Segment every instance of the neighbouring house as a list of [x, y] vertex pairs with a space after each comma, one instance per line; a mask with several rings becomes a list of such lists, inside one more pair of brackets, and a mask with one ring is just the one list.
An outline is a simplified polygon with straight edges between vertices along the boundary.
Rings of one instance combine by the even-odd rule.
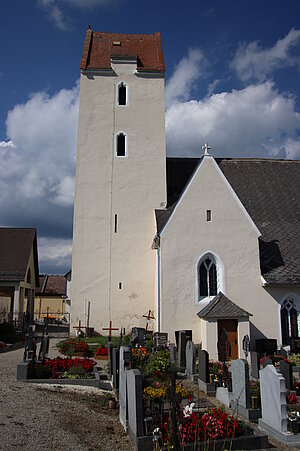
[[47, 318], [47, 313], [50, 322], [57, 320], [62, 320], [65, 322], [69, 322], [68, 314], [66, 310], [67, 288], [67, 281], [64, 275], [39, 275], [39, 289], [36, 290], [35, 297], [34, 320], [43, 321]]
[[34, 292], [39, 283], [39, 278], [37, 242], [36, 229], [32, 228], [3, 228], [0, 228], [0, 322], [6, 321], [21, 328], [23, 325], [25, 314], [31, 322], [34, 315]]
[[195, 340], [216, 359], [218, 352], [218, 343], [222, 332], [226, 331], [231, 344], [232, 358], [243, 357], [242, 340], [249, 334], [252, 350], [257, 339], [274, 338], [284, 346], [300, 336], [300, 161], [230, 158], [214, 159], [206, 144], [200, 158], [166, 158], [165, 138], [164, 63], [160, 34], [148, 35], [129, 35], [94, 32], [87, 30], [81, 62], [80, 97], [73, 239], [71, 297], [72, 301], [71, 319], [74, 326], [80, 321], [86, 326], [86, 303], [90, 304], [90, 325], [100, 332], [112, 321], [114, 327], [130, 330], [132, 326], [145, 326], [144, 312], [154, 311], [156, 331], [168, 332], [172, 341], [175, 330], [191, 329]]

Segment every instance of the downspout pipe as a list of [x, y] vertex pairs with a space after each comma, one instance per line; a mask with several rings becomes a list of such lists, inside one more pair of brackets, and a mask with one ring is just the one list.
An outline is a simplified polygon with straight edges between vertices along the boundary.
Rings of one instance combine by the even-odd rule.
[[158, 332], [160, 332], [161, 320], [161, 314], [160, 307], [161, 309], [160, 303], [161, 305], [161, 299], [160, 280], [160, 247], [157, 248], [158, 266], [158, 311]]

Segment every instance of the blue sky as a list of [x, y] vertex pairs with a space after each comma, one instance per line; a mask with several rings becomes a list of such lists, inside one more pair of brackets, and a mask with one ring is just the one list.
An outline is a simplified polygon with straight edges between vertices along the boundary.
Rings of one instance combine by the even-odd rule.
[[0, 187], [0, 226], [38, 227], [40, 272], [65, 273], [70, 269], [78, 104], [79, 66], [85, 33], [89, 23], [93, 30], [124, 33], [148, 33], [161, 32], [166, 66], [166, 139], [168, 155], [200, 156], [202, 143], [208, 141], [215, 156], [282, 158], [300, 158], [300, 2], [296, 0], [208, 1], [124, 0], [2, 0], [0, 4]]

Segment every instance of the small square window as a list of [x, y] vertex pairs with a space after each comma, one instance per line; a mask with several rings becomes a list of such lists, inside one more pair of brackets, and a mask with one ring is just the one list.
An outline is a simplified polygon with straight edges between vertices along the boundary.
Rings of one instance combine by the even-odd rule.
[[211, 210], [207, 210], [206, 213], [206, 220], [209, 222], [213, 221], [212, 220], [212, 212]]

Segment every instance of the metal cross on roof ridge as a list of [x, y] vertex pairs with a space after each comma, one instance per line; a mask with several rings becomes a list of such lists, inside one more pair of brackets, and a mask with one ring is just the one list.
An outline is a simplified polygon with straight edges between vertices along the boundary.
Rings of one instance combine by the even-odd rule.
[[209, 143], [205, 143], [202, 147], [202, 148], [204, 151], [204, 155], [210, 155], [209, 150], [211, 150], [211, 147], [207, 144]]

